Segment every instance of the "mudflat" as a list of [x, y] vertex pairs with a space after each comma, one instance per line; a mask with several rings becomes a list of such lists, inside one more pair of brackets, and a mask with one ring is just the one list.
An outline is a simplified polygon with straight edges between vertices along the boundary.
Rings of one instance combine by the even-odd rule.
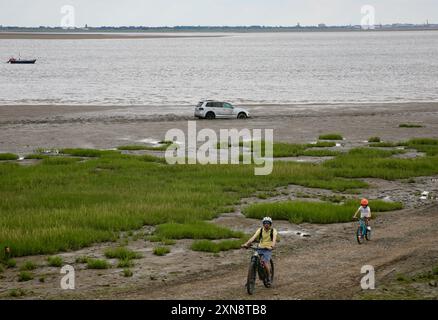
[[[0, 152], [30, 153], [36, 148], [70, 147], [111, 148], [121, 145], [132, 144], [145, 139], [163, 139], [166, 131], [175, 127], [187, 131], [187, 121], [195, 119], [193, 106], [83, 106], [73, 105], [67, 106], [45, 105], [13, 105], [9, 106], [0, 106]], [[243, 106], [251, 112], [251, 118], [244, 120], [198, 120], [197, 125], [198, 129], [209, 128], [216, 130], [232, 128], [273, 129], [275, 141], [290, 142], [309, 142], [317, 140], [320, 134], [335, 132], [341, 133], [345, 139], [345, 144], [358, 145], [372, 136], [379, 136], [382, 141], [399, 141], [417, 137], [438, 137], [438, 103], [406, 103], [404, 104], [361, 104], [339, 105], [253, 105]], [[401, 123], [414, 123], [423, 126], [418, 128], [399, 128]]]

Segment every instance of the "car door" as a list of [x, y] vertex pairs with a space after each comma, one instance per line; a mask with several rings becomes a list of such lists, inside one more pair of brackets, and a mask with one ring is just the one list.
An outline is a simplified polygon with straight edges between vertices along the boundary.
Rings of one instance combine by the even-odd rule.
[[216, 115], [216, 117], [221, 118], [225, 117], [224, 110], [222, 102], [213, 102], [213, 108]]
[[228, 117], [229, 118], [234, 116], [234, 107], [229, 103], [224, 102], [222, 105], [224, 117]]

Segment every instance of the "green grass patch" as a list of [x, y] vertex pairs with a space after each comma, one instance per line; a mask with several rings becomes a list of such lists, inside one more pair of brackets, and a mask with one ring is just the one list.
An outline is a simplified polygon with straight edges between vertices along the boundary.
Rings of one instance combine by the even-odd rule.
[[5, 262], [6, 267], [9, 268], [15, 268], [16, 266], [16, 260], [14, 259], [7, 259]]
[[101, 259], [87, 259], [87, 268], [90, 269], [106, 269], [110, 268], [110, 264], [105, 260]]
[[141, 258], [141, 255], [131, 250], [124, 247], [119, 247], [115, 248], [111, 248], [107, 249], [104, 253], [107, 258], [114, 259], [116, 258], [122, 260], [126, 260], [137, 259]]
[[131, 277], [133, 276], [133, 272], [129, 269], [127, 269], [127, 268], [123, 270], [123, 276], [126, 277]]
[[317, 141], [317, 143], [313, 144], [306, 144], [307, 148], [312, 148], [331, 147], [335, 147], [336, 145], [336, 143], [331, 141]]
[[67, 154], [72, 156], [83, 157], [99, 157], [102, 155], [103, 151], [92, 149], [85, 149], [77, 148], [75, 149], [71, 148], [67, 148], [65, 149], [61, 149], [59, 152], [62, 154]]
[[329, 134], [324, 134], [319, 136], [319, 140], [343, 140], [343, 136], [341, 134], [337, 133], [327, 133]]
[[388, 180], [403, 179], [412, 177], [433, 175], [438, 174], [438, 157], [423, 157], [412, 159], [404, 159], [390, 158], [394, 155], [403, 152], [402, 150], [385, 150], [369, 148], [357, 148], [351, 150], [347, 153], [339, 156], [334, 159], [325, 162], [321, 165], [330, 170], [335, 176], [347, 178], [380, 178]]
[[26, 271], [21, 271], [18, 276], [18, 281], [20, 282], [24, 282], [29, 281], [34, 279], [33, 275], [30, 272]]
[[[214, 230], [207, 222], [237, 204], [243, 198], [271, 192], [277, 188], [291, 184], [337, 191], [356, 190], [367, 187], [367, 183], [355, 179], [371, 177], [387, 179], [399, 179], [438, 174], [438, 156], [432, 156], [438, 146], [434, 139], [413, 139], [403, 144], [411, 148], [418, 148], [427, 151], [427, 156], [414, 159], [396, 159], [391, 156], [403, 151], [368, 148], [354, 149], [322, 164], [317, 164], [275, 161], [272, 174], [265, 176], [254, 176], [254, 165], [168, 165], [162, 162], [143, 160], [142, 156], [126, 155], [115, 152], [90, 153], [96, 155], [84, 161], [80, 158], [53, 156], [47, 157], [33, 166], [23, 166], [9, 162], [0, 163], [0, 244], [9, 246], [14, 256], [45, 254], [54, 254], [61, 251], [76, 250], [97, 242], [116, 241], [121, 232], [139, 229], [146, 225], [158, 226], [156, 236], [157, 240], [186, 238], [201, 239], [225, 239], [236, 238], [235, 233], [229, 230]], [[300, 147], [285, 144], [283, 151], [298, 153], [311, 150], [320, 151], [305, 145]], [[89, 149], [74, 150], [74, 155], [90, 155]]]
[[27, 293], [26, 291], [20, 288], [18, 289], [11, 289], [8, 294], [9, 297], [17, 298], [18, 297], [22, 297], [26, 295]]
[[29, 154], [24, 157], [24, 159], [30, 160], [34, 159], [35, 160], [40, 160], [44, 159], [49, 158], [49, 156], [40, 154]]
[[200, 240], [196, 241], [191, 245], [191, 249], [195, 251], [197, 251], [217, 253], [221, 251], [226, 251], [235, 249], [239, 249], [241, 245], [245, 243], [246, 242], [242, 239], [243, 240], [225, 240], [218, 242], [214, 242], [210, 240]]
[[333, 150], [328, 150], [320, 149], [318, 150], [314, 149], [312, 150], [305, 150], [302, 155], [305, 156], [320, 157], [324, 157], [329, 156], [334, 157], [339, 155], [343, 153], [342, 152]]
[[373, 143], [377, 143], [381, 142], [381, 141], [380, 137], [374, 136], [375, 137], [370, 137], [368, 140], [368, 142]]
[[130, 145], [120, 146], [117, 148], [118, 150], [131, 151], [147, 150], [158, 151], [163, 151], [167, 150], [168, 147], [174, 143], [171, 141], [161, 141], [160, 140], [159, 145]]
[[[273, 157], [286, 157], [309, 156], [334, 156], [340, 154], [340, 152], [331, 150], [314, 150], [314, 148], [333, 147], [337, 144], [332, 142], [326, 141], [319, 141], [315, 144], [296, 144], [280, 142], [274, 143], [272, 147], [273, 149]], [[250, 151], [255, 153], [255, 144], [260, 144], [261, 152], [260, 156], [265, 156], [264, 151], [266, 146], [264, 141], [256, 141], [255, 143], [251, 143], [250, 147]], [[232, 144], [224, 144], [218, 143], [217, 146], [218, 149], [223, 149], [230, 148]], [[244, 144], [241, 140], [238, 146], [242, 147]], [[243, 161], [243, 156], [240, 154], [240, 161]]]
[[79, 256], [81, 257], [77, 257], [75, 260], [75, 262], [81, 264], [85, 264], [87, 263], [89, 258], [85, 256]]
[[415, 149], [419, 152], [424, 152], [428, 156], [438, 156], [438, 139], [422, 138], [418, 138], [416, 139], [412, 139], [408, 141], [405, 143], [407, 147]]
[[370, 143], [369, 146], [372, 147], [387, 147], [385, 148], [393, 147], [397, 147], [398, 145], [397, 143], [389, 142], [376, 142], [374, 143]]
[[28, 271], [35, 270], [37, 267], [38, 266], [31, 261], [27, 261], [20, 267], [20, 271]]
[[49, 157], [42, 160], [41, 165], [48, 166], [64, 166], [73, 165], [79, 161], [81, 161], [81, 159], [80, 158], [62, 157]]
[[164, 245], [172, 245], [176, 244], [176, 241], [172, 239], [163, 239], [159, 241]]
[[47, 258], [48, 264], [49, 266], [54, 267], [63, 267], [61, 266], [65, 263], [64, 262], [62, 258], [63, 257], [57, 256], [51, 256]]
[[134, 266], [134, 262], [130, 259], [125, 258], [120, 260], [119, 261], [117, 267], [120, 268], [129, 268]]
[[166, 247], [155, 247], [153, 250], [153, 254], [157, 255], [158, 256], [163, 256], [169, 253], [170, 253], [170, 248]]
[[235, 232], [228, 229], [206, 222], [198, 221], [196, 222], [183, 224], [175, 223], [170, 223], [166, 224], [158, 225], [155, 232], [160, 238], [175, 239], [215, 239], [234, 238], [242, 236], [242, 232]]
[[11, 153], [0, 153], [0, 161], [9, 160], [18, 160], [18, 155]]
[[152, 162], [161, 163], [165, 164], [166, 162], [165, 158], [162, 158], [151, 155], [142, 155], [137, 157], [139, 157], [139, 160], [147, 162]]
[[147, 241], [154, 242], [161, 242], [162, 240], [163, 239], [159, 236], [155, 235], [149, 235], [145, 237], [146, 242]]
[[[343, 204], [337, 204], [325, 202], [291, 201], [286, 202], [264, 203], [255, 204], [245, 208], [243, 212], [246, 217], [260, 219], [265, 216], [269, 216], [276, 220], [288, 220], [292, 223], [302, 223], [304, 222], [326, 224], [331, 223], [338, 223], [352, 221], [352, 216], [360, 205], [360, 201], [348, 201]], [[375, 212], [380, 212], [398, 210], [403, 208], [403, 204], [396, 202], [386, 202], [378, 200], [370, 200], [370, 207], [375, 218]]]
[[409, 123], [403, 123], [398, 125], [400, 126], [398, 127], [403, 128], [422, 128], [423, 126], [424, 125]]

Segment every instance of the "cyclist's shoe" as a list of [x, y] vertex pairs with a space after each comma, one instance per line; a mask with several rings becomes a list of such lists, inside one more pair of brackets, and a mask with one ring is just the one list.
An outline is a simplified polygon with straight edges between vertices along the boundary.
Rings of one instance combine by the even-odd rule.
[[272, 284], [270, 280], [270, 279], [264, 279], [263, 281], [265, 286], [269, 288], [269, 286], [270, 288]]

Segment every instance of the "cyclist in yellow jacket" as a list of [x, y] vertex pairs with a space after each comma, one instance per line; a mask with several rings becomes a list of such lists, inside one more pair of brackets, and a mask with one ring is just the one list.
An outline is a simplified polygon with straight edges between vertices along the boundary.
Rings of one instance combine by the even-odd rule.
[[[257, 240], [259, 241], [259, 243], [257, 251], [261, 258], [262, 263], [269, 277], [267, 278], [271, 279], [271, 273], [270, 262], [272, 254], [272, 250], [275, 248], [277, 240], [277, 230], [272, 227], [272, 220], [269, 216], [262, 219], [263, 227], [258, 229], [255, 233], [242, 247], [249, 248], [250, 244]], [[270, 285], [270, 280], [267, 284]]]

